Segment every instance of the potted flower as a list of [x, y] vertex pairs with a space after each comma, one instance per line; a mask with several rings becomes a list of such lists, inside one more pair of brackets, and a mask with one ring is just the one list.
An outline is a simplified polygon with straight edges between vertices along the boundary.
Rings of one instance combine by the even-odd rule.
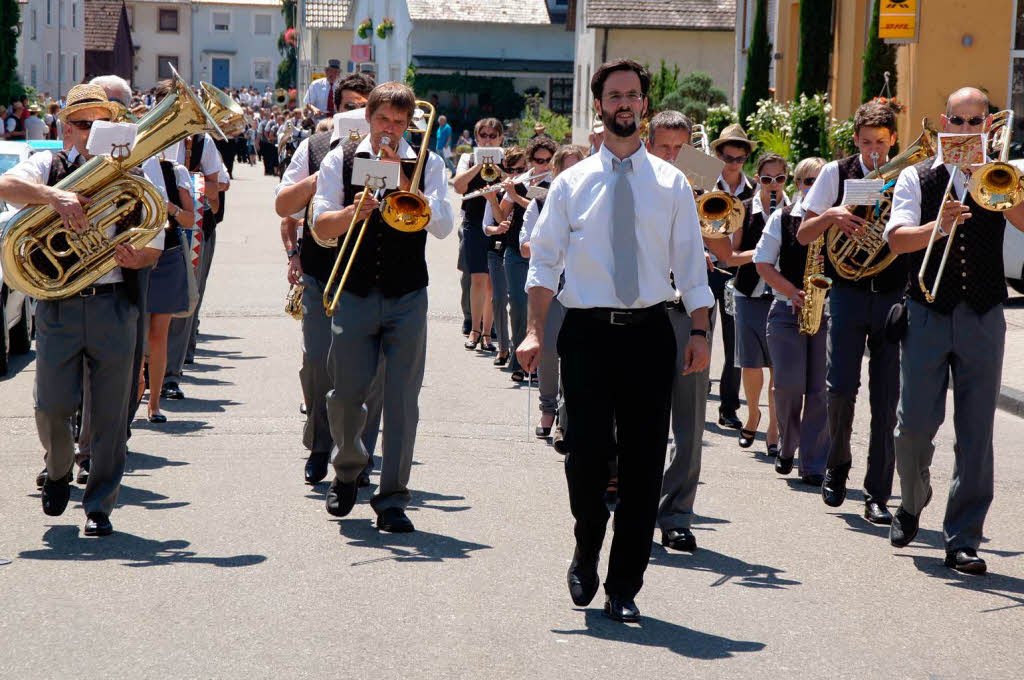
[[372, 19], [368, 17], [361, 22], [357, 28], [357, 35], [362, 39], [367, 39], [370, 35], [373, 28]]
[[387, 17], [384, 17], [376, 29], [377, 38], [384, 39], [394, 31], [394, 21]]

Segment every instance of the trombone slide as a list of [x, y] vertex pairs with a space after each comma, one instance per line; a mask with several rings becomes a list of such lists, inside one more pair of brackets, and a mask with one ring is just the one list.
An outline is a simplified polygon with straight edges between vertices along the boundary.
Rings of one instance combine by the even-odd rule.
[[934, 302], [938, 292], [944, 270], [953, 242], [959, 220], [955, 221], [947, 236], [948, 240], [944, 250], [931, 290], [925, 282], [926, 271], [934, 245], [941, 230], [943, 210], [950, 197], [959, 168], [955, 165], [947, 184], [940, 207], [918, 275], [919, 286], [926, 299], [930, 303]]

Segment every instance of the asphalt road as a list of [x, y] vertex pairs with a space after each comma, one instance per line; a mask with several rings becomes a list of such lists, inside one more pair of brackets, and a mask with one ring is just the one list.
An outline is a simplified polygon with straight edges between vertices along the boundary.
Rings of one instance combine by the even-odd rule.
[[[298, 323], [283, 314], [285, 262], [271, 205], [273, 184], [256, 169], [241, 168], [230, 193], [203, 315], [201, 348], [182, 385], [188, 399], [164, 404], [170, 422], [160, 427], [137, 420], [113, 537], [83, 538], [79, 489], [64, 517], [44, 517], [33, 481], [43, 459], [32, 416], [32, 356], [15, 359], [15, 372], [0, 384], [0, 557], [11, 561], [0, 568], [0, 677], [260, 678], [265, 677], [543, 678], [644, 677], [757, 678], [1019, 678], [1024, 664], [1024, 534], [1019, 418], [996, 414], [997, 480], [982, 553], [990, 565], [987, 577], [965, 577], [942, 567], [941, 513], [952, 464], [952, 424], [941, 429], [933, 473], [938, 498], [925, 512], [919, 541], [904, 549], [892, 549], [883, 530], [861, 520], [858, 492], [837, 510], [824, 507], [816, 490], [777, 476], [765, 457], [763, 437], [751, 450], [738, 449], [734, 434], [706, 425], [703, 482], [697, 501], [699, 550], [693, 554], [669, 553], [656, 544], [638, 603], [645, 617], [639, 625], [614, 624], [601, 616], [600, 596], [588, 610], [572, 606], [563, 578], [572, 550], [571, 525], [560, 455], [531, 435], [536, 411], [525, 393], [483, 357], [462, 349], [454, 237], [428, 241], [431, 279], [428, 352], [410, 514], [419, 531], [408, 536], [377, 533], [365, 490], [353, 514], [339, 522], [323, 508], [324, 483], [312, 490], [302, 482]], [[862, 474], [868, 415], [862, 406], [855, 424], [855, 479]], [[1022, 351], [1008, 345], [1007, 365]], [[594, 370], [626, 370], [629, 366], [612, 364]]]

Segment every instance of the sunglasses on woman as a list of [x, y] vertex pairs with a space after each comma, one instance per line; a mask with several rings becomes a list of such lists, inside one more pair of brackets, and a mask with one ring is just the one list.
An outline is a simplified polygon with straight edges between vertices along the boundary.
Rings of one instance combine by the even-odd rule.
[[550, 162], [552, 157], [548, 156], [549, 157], [534, 157], [531, 159], [533, 163], [540, 165], [544, 165]]
[[785, 183], [788, 176], [787, 174], [781, 174], [773, 177], [765, 176], [760, 176], [759, 180], [762, 185], [768, 185], [774, 183]]
[[811, 177], [806, 177], [799, 180], [798, 183], [803, 186], [808, 187], [812, 186], [816, 178], [815, 175]]
[[482, 139], [489, 139], [494, 140], [498, 139], [500, 135], [496, 133], [493, 134], [482, 132], [478, 133], [477, 132], [477, 136]]

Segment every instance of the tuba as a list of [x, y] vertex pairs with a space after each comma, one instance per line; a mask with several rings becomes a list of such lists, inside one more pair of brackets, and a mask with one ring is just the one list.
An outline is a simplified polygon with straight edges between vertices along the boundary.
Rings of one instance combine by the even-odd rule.
[[228, 138], [238, 136], [243, 132], [246, 123], [244, 110], [234, 99], [217, 87], [207, 82], [201, 82], [200, 86], [203, 97], [203, 105], [212, 121], [217, 125], [218, 131], [226, 141]]
[[798, 330], [800, 334], [810, 336], [814, 335], [819, 331], [823, 315], [825, 302], [828, 291], [832, 286], [832, 280], [823, 273], [824, 265], [821, 261], [821, 252], [825, 239], [824, 234], [814, 240], [809, 246], [807, 251], [803, 284], [805, 295], [804, 303], [800, 310], [798, 321]]
[[[57, 184], [57, 188], [88, 196], [91, 200], [84, 210], [90, 227], [81, 234], [65, 226], [60, 217], [49, 205], [32, 206], [12, 216], [0, 245], [3, 276], [10, 286], [40, 300], [64, 299], [79, 292], [115, 268], [114, 254], [117, 245], [128, 244], [141, 249], [160, 233], [167, 221], [165, 200], [149, 181], [128, 172], [167, 147], [192, 134], [217, 127], [176, 71], [173, 76], [173, 90], [140, 121], [134, 148], [110, 157], [96, 156]], [[130, 221], [130, 228], [108, 238], [104, 232], [111, 224]]]
[[876, 206], [859, 206], [853, 209], [853, 213], [869, 221], [863, 233], [855, 237], [848, 237], [836, 226], [830, 227], [827, 233], [827, 254], [839, 275], [845, 279], [855, 281], [865, 276], [873, 276], [886, 268], [897, 256], [889, 248], [883, 234], [891, 209], [893, 185], [902, 170], [937, 153], [937, 132], [925, 118], [922, 122], [923, 131], [911, 146], [889, 162], [869, 173], [864, 179], [881, 179], [885, 181], [885, 188]]

